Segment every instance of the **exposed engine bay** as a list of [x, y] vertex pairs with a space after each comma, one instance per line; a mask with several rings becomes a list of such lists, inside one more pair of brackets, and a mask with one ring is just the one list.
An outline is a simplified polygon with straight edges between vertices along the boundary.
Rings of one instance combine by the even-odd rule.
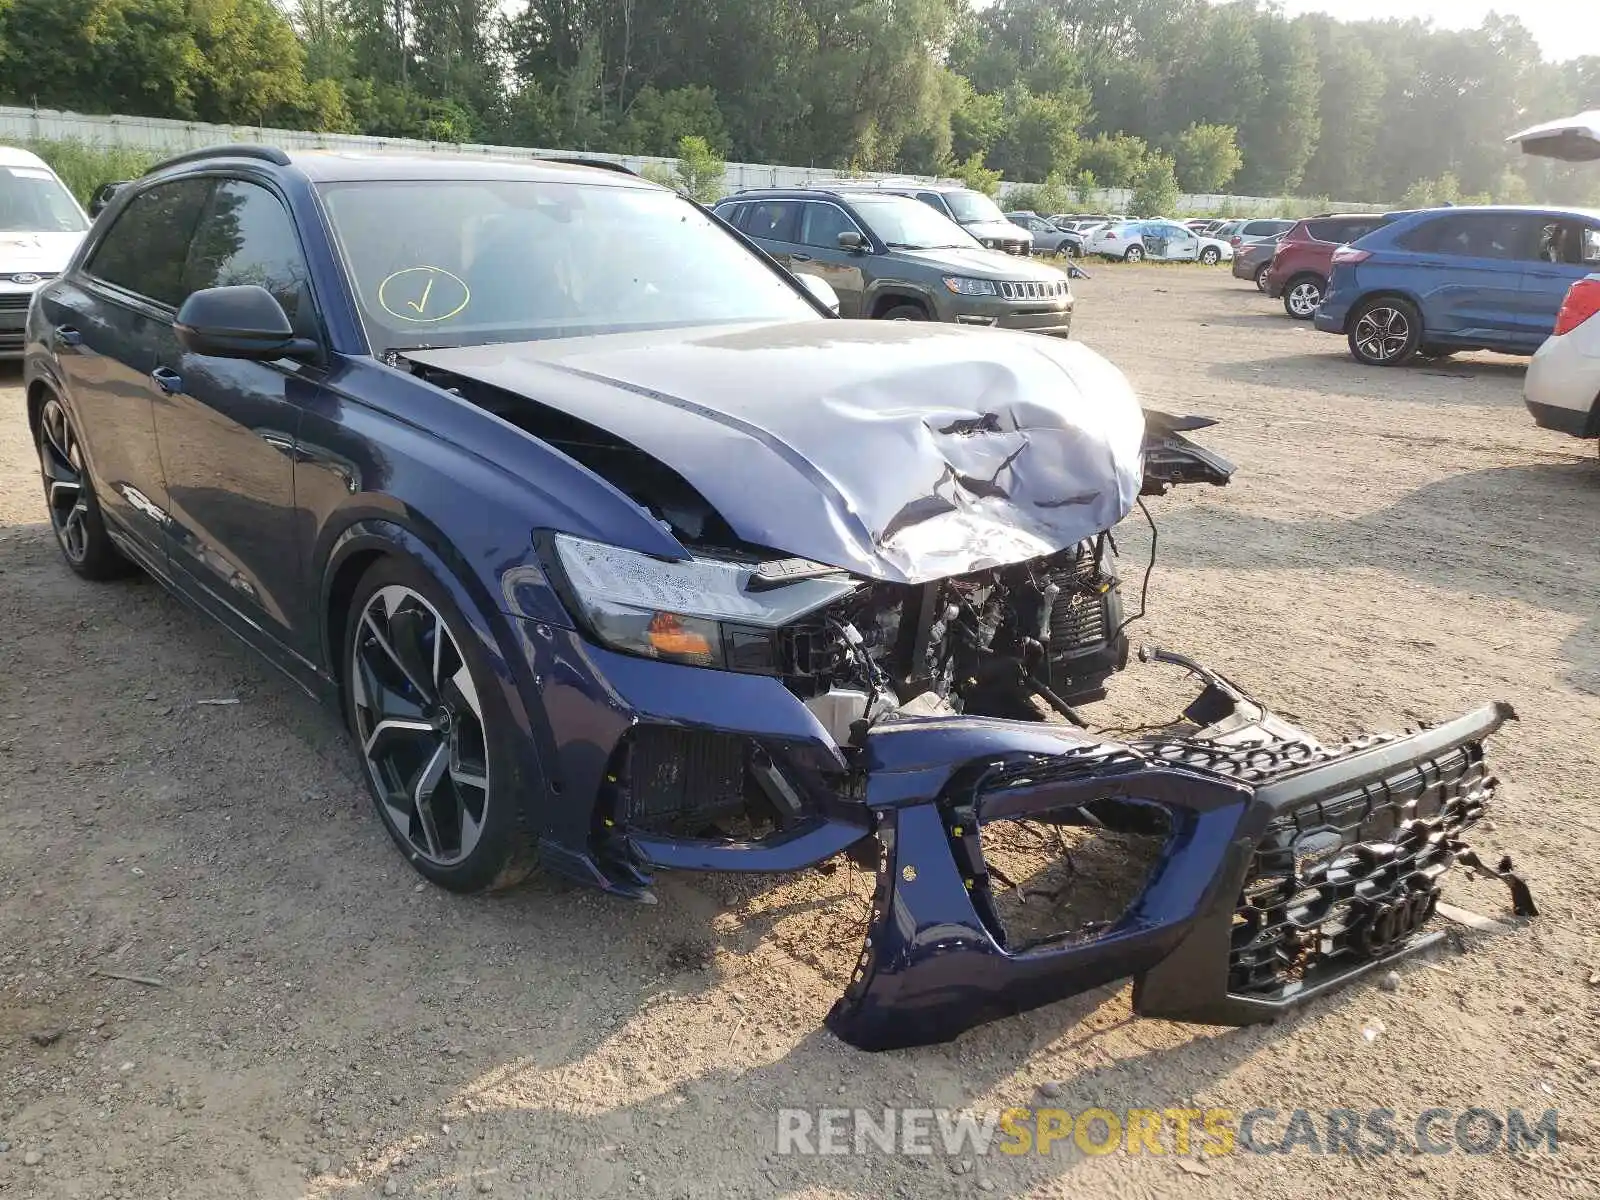
[[[649, 897], [658, 870], [767, 873], [822, 867], [843, 858], [873, 867], [865, 942], [827, 1024], [850, 1044], [875, 1050], [949, 1039], [969, 1027], [1132, 974], [1139, 1013], [1229, 1025], [1265, 1020], [1442, 937], [1429, 931], [1447, 870], [1456, 863], [1506, 882], [1520, 916], [1537, 910], [1508, 858], [1491, 868], [1463, 840], [1487, 810], [1497, 783], [1484, 767], [1483, 741], [1516, 714], [1492, 704], [1440, 726], [1329, 744], [1273, 713], [1232, 682], [1179, 654], [1147, 648], [1140, 657], [1188, 670], [1202, 686], [1181, 717], [1124, 737], [1093, 730], [1081, 712], [1129, 662], [1128, 626], [1142, 616], [1160, 536], [1144, 499], [1183, 483], [1227, 484], [1233, 465], [1184, 436], [1213, 422], [1145, 411], [1132, 488], [1121, 423], [1075, 425], [1069, 409], [930, 415], [868, 390], [885, 427], [916, 449], [887, 482], [873, 478], [871, 457], [817, 436], [784, 407], [762, 413], [735, 394], [719, 407], [652, 394], [580, 413], [537, 403], [508, 383], [549, 367], [538, 347], [522, 362], [466, 350], [424, 354], [409, 368], [551, 445], [613, 485], [683, 548], [673, 563], [559, 534], [540, 543], [545, 573], [593, 644], [691, 669], [683, 688], [745, 676], [785, 690], [771, 717], [720, 709], [712, 720], [637, 718], [608, 749], [582, 849], [569, 851], [568, 873], [623, 896]], [[724, 465], [703, 450], [732, 430], [743, 448], [792, 476], [746, 504]], [[1136, 609], [1128, 600], [1113, 526], [1137, 503], [1151, 537]], [[1030, 451], [1027, 479], [1007, 474]], [[624, 373], [606, 359], [607, 382]]]

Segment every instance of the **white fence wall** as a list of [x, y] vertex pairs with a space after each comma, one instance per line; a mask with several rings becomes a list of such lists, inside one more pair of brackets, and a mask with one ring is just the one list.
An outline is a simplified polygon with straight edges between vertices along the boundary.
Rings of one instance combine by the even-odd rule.
[[[55, 110], [0, 106], [0, 141], [22, 141], [32, 139], [72, 139], [94, 144], [129, 146], [174, 152], [233, 142], [267, 143], [289, 149], [322, 149], [376, 153], [472, 156], [519, 160], [575, 154], [615, 162], [637, 171], [650, 164], [672, 166], [674, 159], [600, 152], [452, 143], [280, 129], [268, 127], [207, 124], [146, 117], [91, 115]], [[842, 179], [836, 170], [768, 164], [728, 163], [724, 183], [727, 191], [756, 187], [798, 187]], [[1182, 211], [1215, 211], [1225, 207], [1242, 215], [1252, 213], [1271, 214], [1282, 205], [1279, 198], [1217, 195], [1186, 195], [1179, 197]], [[1131, 190], [1107, 188], [1093, 192], [1088, 207], [1103, 211], [1125, 211], [1133, 196]], [[1002, 199], [1017, 183], [1002, 184]], [[1332, 204], [1332, 209], [1363, 206]]]
[[[374, 154], [465, 156], [520, 160], [575, 154], [618, 163], [638, 172], [647, 164], [672, 166], [676, 159], [602, 152], [454, 143], [293, 130], [265, 127], [209, 124], [143, 117], [88, 115], [55, 110], [0, 106], [0, 140], [73, 139], [93, 144], [131, 146], [172, 153], [226, 143], [265, 143], [288, 149], [340, 150]], [[797, 187], [841, 178], [838, 172], [827, 169], [764, 164], [728, 163], [724, 186], [730, 191], [753, 187]]]

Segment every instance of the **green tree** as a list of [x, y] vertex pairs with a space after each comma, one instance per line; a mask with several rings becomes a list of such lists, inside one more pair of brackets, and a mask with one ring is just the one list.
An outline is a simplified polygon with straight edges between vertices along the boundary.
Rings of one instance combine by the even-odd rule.
[[1149, 147], [1142, 139], [1123, 135], [1109, 136], [1103, 134], [1083, 145], [1079, 158], [1082, 166], [1094, 176], [1102, 187], [1125, 188], [1133, 185], [1149, 154]]
[[1086, 168], [1079, 171], [1074, 179], [1074, 196], [1078, 205], [1087, 208], [1092, 202], [1093, 193], [1097, 190], [1099, 184], [1094, 171]]
[[1163, 154], [1151, 154], [1145, 161], [1138, 174], [1129, 208], [1130, 215], [1141, 217], [1171, 216], [1176, 210], [1180, 192], [1174, 171], [1173, 159]]
[[725, 162], [711, 147], [703, 136], [683, 136], [677, 145], [678, 157], [673, 180], [674, 185], [686, 195], [704, 204], [713, 204], [724, 195]]
[[1291, 193], [1299, 187], [1322, 127], [1317, 107], [1320, 87], [1315, 46], [1308, 27], [1303, 22], [1290, 22], [1270, 11], [1255, 21], [1255, 38], [1260, 57], [1263, 81], [1262, 98], [1239, 126], [1244, 162], [1238, 181], [1247, 194], [1268, 195]]
[[987, 157], [989, 164], [1012, 178], [1039, 180], [1054, 171], [1065, 172], [1075, 168], [1079, 153], [1078, 130], [1086, 107], [1082, 96], [1075, 93], [1036, 95], [1019, 85], [1005, 92], [1002, 130]]
[[1193, 193], [1217, 193], [1237, 174], [1243, 160], [1235, 141], [1236, 132], [1231, 126], [1208, 124], [1192, 124], [1176, 140], [1174, 155], [1178, 180], [1182, 188]]
[[985, 167], [981, 155], [974, 153], [955, 167], [952, 173], [967, 187], [984, 193], [992, 197], [998, 193], [1003, 172]]
[[706, 87], [685, 87], [663, 92], [648, 84], [638, 92], [617, 131], [614, 149], [619, 152], [664, 156], [672, 156], [683, 137], [699, 136], [716, 152], [726, 154], [730, 146], [730, 139], [714, 93]]

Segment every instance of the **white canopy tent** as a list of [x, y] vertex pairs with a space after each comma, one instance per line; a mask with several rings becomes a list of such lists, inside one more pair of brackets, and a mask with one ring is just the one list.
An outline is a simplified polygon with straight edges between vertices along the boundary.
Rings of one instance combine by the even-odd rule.
[[1600, 161], [1600, 109], [1532, 126], [1510, 137], [1506, 141], [1520, 144], [1524, 153], [1572, 162]]

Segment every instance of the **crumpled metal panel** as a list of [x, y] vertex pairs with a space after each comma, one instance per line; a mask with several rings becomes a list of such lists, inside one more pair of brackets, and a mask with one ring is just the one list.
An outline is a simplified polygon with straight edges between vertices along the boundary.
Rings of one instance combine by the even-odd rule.
[[1085, 346], [1035, 335], [912, 322], [810, 321], [772, 325], [682, 329], [411, 352], [418, 362], [522, 396], [600, 427], [665, 463], [690, 482], [745, 540], [882, 580], [920, 583], [1052, 553], [1115, 525], [1131, 508], [1140, 490], [1143, 414], [1122, 372]]

